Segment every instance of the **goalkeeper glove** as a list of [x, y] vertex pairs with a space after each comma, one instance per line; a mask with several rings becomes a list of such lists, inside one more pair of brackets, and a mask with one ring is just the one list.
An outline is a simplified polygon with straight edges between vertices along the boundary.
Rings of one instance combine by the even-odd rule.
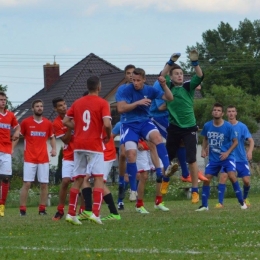
[[195, 50], [191, 50], [189, 54], [190, 61], [191, 59], [192, 66], [194, 66], [194, 67], [199, 65], [198, 61], [199, 55], [197, 51], [198, 50], [193, 49]]
[[170, 58], [170, 60], [166, 63], [170, 66], [173, 66], [174, 64], [178, 59], [181, 55], [181, 53], [173, 53]]

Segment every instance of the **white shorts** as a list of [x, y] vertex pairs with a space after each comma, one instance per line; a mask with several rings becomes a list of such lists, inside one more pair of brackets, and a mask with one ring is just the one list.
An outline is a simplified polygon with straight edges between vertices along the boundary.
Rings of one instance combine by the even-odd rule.
[[115, 161], [104, 161], [104, 173], [103, 178], [106, 183], [109, 174], [113, 165], [113, 162]]
[[102, 153], [98, 153], [83, 151], [74, 151], [74, 164], [73, 175], [73, 179], [80, 177], [84, 177], [87, 175], [86, 174], [95, 176], [99, 176], [103, 177], [104, 171], [104, 156]]
[[[155, 170], [155, 166], [153, 164], [151, 157], [151, 153], [152, 152], [148, 151], [148, 156], [149, 160], [150, 170]], [[160, 164], [160, 168], [163, 168], [163, 165], [161, 160], [159, 157]]]
[[74, 163], [74, 161], [63, 160], [62, 163], [62, 178], [68, 178], [72, 179], [73, 175]]
[[138, 172], [149, 171], [151, 167], [150, 168], [149, 161], [148, 152], [147, 150], [141, 151], [137, 150], [137, 156], [136, 163]]
[[11, 154], [4, 153], [0, 152], [0, 174], [5, 175], [12, 175], [12, 159]]
[[43, 183], [49, 183], [49, 163], [37, 164], [26, 162], [24, 162], [23, 173], [23, 181], [28, 182], [33, 182], [35, 179], [36, 171], [37, 173], [38, 182]]

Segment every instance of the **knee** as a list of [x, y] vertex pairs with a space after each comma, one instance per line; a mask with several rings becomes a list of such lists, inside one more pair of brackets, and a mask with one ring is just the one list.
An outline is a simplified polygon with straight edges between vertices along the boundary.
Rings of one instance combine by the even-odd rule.
[[10, 176], [2, 175], [1, 177], [1, 181], [6, 184], [10, 183]]
[[227, 174], [221, 174], [220, 176], [219, 183], [224, 184], [226, 183], [228, 177]]

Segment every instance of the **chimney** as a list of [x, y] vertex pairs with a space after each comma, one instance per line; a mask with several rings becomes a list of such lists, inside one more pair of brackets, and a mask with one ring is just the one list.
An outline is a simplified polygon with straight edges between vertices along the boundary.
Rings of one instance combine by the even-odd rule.
[[43, 66], [44, 74], [44, 86], [45, 90], [48, 90], [59, 78], [60, 77], [59, 64], [55, 64], [57, 63], [55, 62], [52, 64], [47, 63], [47, 64]]

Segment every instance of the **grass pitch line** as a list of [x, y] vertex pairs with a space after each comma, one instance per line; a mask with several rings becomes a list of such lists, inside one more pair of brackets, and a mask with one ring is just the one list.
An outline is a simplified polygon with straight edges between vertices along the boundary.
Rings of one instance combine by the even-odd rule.
[[[94, 249], [88, 248], [66, 248], [60, 249], [62, 248], [46, 247], [29, 247], [23, 246], [19, 247], [15, 246], [14, 247], [10, 246], [6, 247], [1, 247], [0, 245], [0, 249], [20, 250], [33, 251], [39, 251], [44, 250], [48, 251], [61, 252], [69, 251], [86, 252], [93, 252], [98, 253], [98, 252], [102, 253], [109, 252], [118, 252], [118, 253], [122, 252], [140, 254], [140, 253], [153, 254], [158, 254], [162, 253], [169, 254], [190, 254], [194, 255], [201, 254], [205, 254], [205, 252], [201, 252], [192, 250], [186, 250], [184, 251], [180, 250], [162, 249], [151, 248], [153, 249], [141, 248], [135, 248], [137, 249], [131, 248], [92, 248]], [[212, 254], [212, 252], [208, 252], [208, 254]]]

